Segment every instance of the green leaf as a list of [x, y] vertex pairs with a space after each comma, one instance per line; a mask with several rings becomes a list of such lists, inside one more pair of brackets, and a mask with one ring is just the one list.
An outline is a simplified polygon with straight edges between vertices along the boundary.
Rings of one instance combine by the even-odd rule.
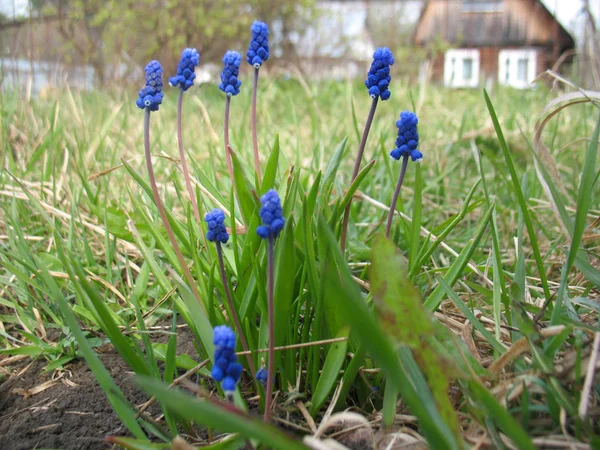
[[484, 96], [500, 145], [505, 160], [509, 171], [513, 186], [513, 190], [517, 198], [519, 206], [523, 213], [524, 222], [526, 226], [535, 260], [545, 297], [550, 299], [551, 295], [548, 284], [546, 272], [538, 244], [536, 234], [525, 197], [520, 185], [520, 180], [518, 176], [513, 162], [512, 157], [505, 139], [494, 108], [486, 90], [484, 88]]
[[334, 152], [333, 156], [330, 160], [325, 172], [323, 180], [322, 197], [324, 203], [327, 203], [332, 191], [334, 182], [337, 174], [337, 171], [342, 160], [347, 147], [348, 139], [346, 136], [340, 143]]
[[346, 322], [350, 325], [352, 333], [356, 333], [358, 339], [383, 370], [389, 382], [394, 383], [412, 414], [416, 416], [427, 440], [431, 448], [442, 449], [459, 449], [460, 445], [455, 439], [451, 430], [442, 418], [433, 400], [424, 392], [417, 392], [412, 381], [408, 376], [405, 368], [389, 339], [383, 331], [381, 326], [367, 306], [351, 277], [334, 235], [322, 217], [319, 223], [319, 231], [321, 238], [325, 239], [332, 252], [333, 259], [328, 262], [327, 279], [346, 297], [344, 307], [340, 309]]
[[408, 272], [400, 252], [389, 239], [379, 235], [375, 240], [372, 250], [371, 287], [377, 313], [384, 330], [398, 341], [414, 350], [414, 357], [427, 378], [441, 416], [451, 429], [457, 441], [461, 440], [461, 429], [456, 414], [447, 394], [452, 373], [457, 371], [454, 365], [435, 351], [428, 341], [434, 338], [434, 327], [428, 312], [423, 307], [420, 294], [408, 279]]
[[275, 187], [276, 178], [279, 162], [280, 147], [279, 140], [279, 135], [276, 135], [274, 144], [272, 149], [264, 172], [261, 189], [261, 194], [265, 193], [270, 189]]
[[257, 202], [252, 193], [254, 189], [247, 176], [243, 166], [236, 153], [231, 152], [231, 158], [233, 166], [233, 170], [236, 196], [238, 201], [244, 222], [244, 224], [248, 224], [251, 220], [257, 207]]
[[[321, 374], [318, 381], [311, 400], [311, 415], [315, 416], [319, 411], [327, 399], [335, 385], [340, 373], [341, 368], [345, 359], [348, 345], [348, 341], [337, 342], [331, 345], [324, 363]], [[344, 327], [335, 338], [343, 337], [347, 338], [349, 334], [349, 327]]]

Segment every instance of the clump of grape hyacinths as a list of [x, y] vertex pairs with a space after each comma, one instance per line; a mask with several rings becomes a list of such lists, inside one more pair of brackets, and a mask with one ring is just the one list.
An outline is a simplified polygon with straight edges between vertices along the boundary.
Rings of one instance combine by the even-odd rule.
[[207, 224], [207, 230], [206, 237], [208, 241], [215, 242], [221, 278], [222, 280], [228, 307], [230, 316], [232, 318], [243, 348], [247, 353], [248, 366], [253, 373], [255, 372], [253, 360], [249, 352], [249, 348], [246, 340], [244, 336], [240, 321], [234, 304], [229, 285], [223, 257], [222, 244], [228, 243], [229, 237], [225, 224], [225, 213], [220, 209], [215, 209], [205, 214], [205, 220]]
[[259, 236], [264, 239], [277, 237], [285, 225], [285, 220], [283, 217], [283, 212], [278, 192], [272, 189], [262, 196], [261, 201], [262, 206], [260, 210], [260, 215], [264, 225], [259, 226], [256, 231]]
[[145, 74], [146, 84], [139, 92], [139, 97], [136, 102], [136, 105], [141, 109], [146, 109], [149, 111], [158, 111], [163, 99], [164, 95], [162, 91], [163, 87], [163, 83], [162, 79], [163, 71], [161, 64], [157, 61], [153, 59], [145, 68]]
[[381, 100], [389, 100], [391, 93], [389, 90], [389, 85], [391, 80], [390, 71], [390, 66], [394, 64], [394, 60], [393, 55], [390, 49], [386, 47], [382, 47], [377, 49], [374, 53], [373, 60], [366, 79], [365, 84], [372, 98], [381, 98]]
[[183, 50], [180, 61], [177, 68], [177, 74], [174, 76], [169, 78], [169, 84], [173, 87], [178, 87], [182, 90], [185, 91], [193, 86], [195, 77], [195, 67], [199, 64], [200, 56], [195, 48], [187, 48]]
[[274, 355], [274, 326], [274, 242], [284, 227], [285, 221], [280, 199], [277, 191], [271, 189], [261, 197], [261, 205], [260, 214], [263, 224], [257, 228], [256, 232], [262, 239], [268, 239], [268, 249], [267, 253], [268, 263], [267, 289], [268, 311], [268, 355], [265, 410], [264, 421], [269, 422], [270, 420], [275, 358]]
[[259, 70], [262, 65], [269, 57], [269, 45], [268, 41], [269, 31], [267, 23], [256, 21], [251, 25], [252, 38], [246, 55], [247, 63], [254, 67], [254, 72], [252, 94], [251, 119], [254, 158], [255, 166], [255, 171], [259, 180], [261, 179], [260, 161], [259, 156], [257, 132], [257, 116], [256, 112], [257, 106], [257, 92], [258, 86]]
[[402, 165], [398, 181], [392, 199], [390, 206], [386, 229], [386, 236], [389, 237], [390, 235], [393, 216], [407, 167], [409, 157], [415, 162], [420, 162], [423, 157], [422, 153], [418, 150], [419, 138], [417, 127], [418, 121], [418, 117], [412, 112], [403, 110], [400, 114], [399, 120], [395, 122], [398, 129], [398, 136], [395, 143], [397, 147], [390, 152], [390, 156], [396, 160], [402, 159]]
[[235, 390], [243, 369], [237, 358], [235, 351], [236, 341], [236, 335], [229, 327], [222, 325], [214, 328], [213, 344], [215, 345], [214, 360], [211, 375], [214, 380], [220, 383], [223, 390], [228, 398], [232, 399]]
[[177, 133], [179, 149], [179, 154], [187, 190], [197, 223], [200, 221], [200, 214], [194, 190], [192, 184], [187, 164], [182, 135], [182, 121], [183, 95], [189, 88], [193, 86], [195, 77], [195, 67], [199, 64], [200, 56], [195, 48], [185, 48], [182, 53], [180, 61], [177, 68], [177, 74], [169, 79], [169, 84], [174, 87], [178, 87], [180, 91], [179, 93], [177, 115]]
[[155, 203], [159, 212], [160, 217], [178, 261], [195, 298], [198, 302], [203, 310], [206, 312], [205, 306], [201, 299], [196, 282], [192, 276], [186, 261], [177, 242], [172, 228], [167, 217], [165, 209], [160, 197], [153, 168], [151, 152], [150, 151], [150, 115], [152, 111], [158, 111], [160, 103], [162, 103], [163, 95], [162, 89], [163, 85], [162, 77], [163, 71], [161, 64], [157, 61], [153, 60], [146, 66], [145, 71], [146, 85], [140, 92], [136, 104], [139, 108], [144, 109], [144, 144], [146, 165]]
[[[376, 48], [376, 50], [373, 55], [373, 59], [365, 81], [365, 84], [372, 99], [371, 107], [369, 113], [362, 136], [352, 175], [351, 182], [354, 182], [359, 173], [368, 136], [372, 124], [379, 99], [384, 100], [388, 100], [391, 95], [389, 88], [390, 80], [391, 82], [390, 66], [394, 64], [394, 58], [390, 49], [386, 47]], [[341, 229], [340, 245], [343, 253], [345, 251], [348, 225], [352, 200], [351, 198], [345, 209]]]

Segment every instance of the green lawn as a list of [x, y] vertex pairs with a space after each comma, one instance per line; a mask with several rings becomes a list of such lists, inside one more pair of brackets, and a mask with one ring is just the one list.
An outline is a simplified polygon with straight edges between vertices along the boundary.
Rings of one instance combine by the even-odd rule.
[[[488, 448], [535, 448], [551, 441], [568, 449], [568, 441], [599, 446], [600, 389], [598, 382], [582, 397], [598, 341], [598, 225], [597, 104], [572, 104], [549, 120], [540, 137], [547, 150], [533, 148], [537, 121], [546, 117], [545, 106], [561, 94], [542, 87], [525, 92], [496, 88], [489, 92], [489, 108], [481, 90], [448, 90], [433, 86], [409, 86], [395, 79], [390, 101], [380, 102], [366, 148], [362, 167], [375, 160], [355, 182], [346, 254], [337, 245], [352, 169], [371, 100], [363, 85], [343, 82], [306, 84], [292, 80], [262, 80], [258, 98], [258, 125], [263, 181], [254, 177], [250, 123], [250, 80], [231, 105], [231, 145], [237, 156], [235, 188], [237, 204], [227, 171], [223, 141], [224, 95], [210, 84], [192, 88], [184, 97], [183, 136], [202, 214], [221, 206], [238, 224], [224, 252], [234, 303], [251, 350], [267, 348], [267, 247], [257, 236], [259, 193], [276, 188], [283, 200], [286, 227], [275, 245], [275, 345], [288, 347], [277, 352], [277, 417], [292, 411], [293, 422], [309, 430], [304, 405], [319, 427], [325, 412], [350, 408], [372, 420], [375, 429], [408, 424], [434, 448], [462, 448], [480, 441]], [[222, 403], [166, 392], [163, 385], [212, 355], [212, 326], [231, 323], [214, 247], [202, 238], [207, 225], [195, 221], [178, 159], [175, 89], [169, 89], [162, 107], [151, 115], [150, 143], [159, 189], [200, 298], [195, 298], [161, 221], [148, 184], [143, 145], [143, 112], [134, 106], [136, 90], [50, 95], [27, 103], [12, 93], [0, 93], [2, 164], [0, 184], [0, 362], [21, 355], [46, 359], [50, 372], [85, 357], [114, 408], [141, 449], [146, 437], [169, 443], [189, 418], [204, 427], [235, 433], [274, 448], [306, 448], [259, 421], [227, 412]], [[165, 415], [158, 424], [139, 416], [105, 370], [94, 349], [110, 341], [139, 379], [141, 387], [158, 398]], [[388, 157], [395, 144], [397, 115], [406, 108], [418, 113], [422, 163], [409, 163], [390, 240], [381, 237], [401, 164]], [[246, 376], [234, 400], [240, 409], [263, 409], [265, 391]], [[177, 323], [190, 329], [198, 355], [175, 355]], [[220, 396], [210, 380], [210, 362], [198, 371], [202, 390]], [[157, 323], [166, 327], [167, 339], [160, 340], [154, 327]], [[266, 353], [253, 354], [257, 367]], [[4, 366], [0, 378], [11, 375]]]

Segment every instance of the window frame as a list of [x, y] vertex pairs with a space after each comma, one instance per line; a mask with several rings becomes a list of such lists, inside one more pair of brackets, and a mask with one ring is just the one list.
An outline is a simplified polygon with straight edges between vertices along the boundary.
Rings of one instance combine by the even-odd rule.
[[[470, 88], [479, 86], [480, 82], [480, 54], [479, 49], [450, 49], [446, 51], [444, 59], [444, 84], [449, 87], [464, 88]], [[469, 79], [465, 79], [463, 71], [464, 67], [464, 61], [468, 59], [472, 59], [472, 75]]]
[[[536, 76], [537, 72], [537, 58], [538, 54], [536, 49], [530, 48], [523, 48], [521, 49], [501, 49], [498, 55], [498, 80], [499, 84], [519, 89], [533, 88], [532, 83]], [[527, 67], [526, 80], [519, 80], [519, 61], [527, 59]]]

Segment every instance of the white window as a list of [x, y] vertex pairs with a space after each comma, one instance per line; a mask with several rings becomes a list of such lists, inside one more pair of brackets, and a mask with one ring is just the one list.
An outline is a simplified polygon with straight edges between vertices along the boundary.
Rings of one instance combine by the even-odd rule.
[[479, 50], [475, 49], [451, 49], [446, 52], [444, 66], [444, 82], [446, 86], [455, 87], [477, 87], [479, 83], [480, 59], [479, 54]]
[[501, 50], [499, 54], [499, 66], [498, 79], [499, 83], [505, 85], [517, 88], [525, 88], [532, 87], [532, 83], [536, 75], [537, 66], [537, 54], [536, 50], [530, 49], [520, 49], [516, 50]]
[[501, 12], [503, 8], [502, 0], [463, 0], [462, 7], [463, 12], [470, 13], [486, 13]]

